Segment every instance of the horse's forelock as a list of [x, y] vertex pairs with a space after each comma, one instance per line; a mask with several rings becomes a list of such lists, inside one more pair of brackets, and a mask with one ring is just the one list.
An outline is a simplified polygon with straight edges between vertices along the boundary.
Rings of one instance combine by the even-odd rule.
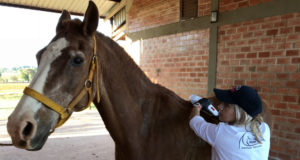
[[59, 24], [58, 25], [60, 26], [57, 26], [59, 29], [58, 28], [56, 34], [59, 35], [62, 33], [65, 34], [65, 33], [69, 33], [71, 32], [72, 34], [76, 34], [76, 32], [78, 33], [82, 32], [82, 21], [78, 19], [72, 19], [63, 21]]

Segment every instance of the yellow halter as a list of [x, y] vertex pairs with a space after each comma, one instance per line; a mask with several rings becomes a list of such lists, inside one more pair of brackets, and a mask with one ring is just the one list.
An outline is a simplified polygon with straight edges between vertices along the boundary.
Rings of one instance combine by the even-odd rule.
[[99, 70], [98, 64], [98, 60], [96, 54], [96, 38], [97, 37], [93, 36], [94, 42], [94, 51], [89, 73], [88, 78], [85, 82], [84, 86], [80, 93], [71, 102], [66, 108], [56, 103], [47, 97], [43, 95], [31, 88], [27, 87], [24, 89], [23, 93], [34, 98], [44, 104], [44, 105], [58, 113], [59, 113], [60, 117], [60, 119], [56, 126], [57, 129], [59, 127], [66, 122], [71, 115], [72, 111], [72, 110], [75, 106], [83, 97], [86, 93], [88, 93], [89, 99], [88, 103], [81, 111], [89, 107], [93, 100], [92, 89], [93, 79], [95, 68], [96, 70], [96, 77], [97, 101], [99, 104], [100, 100], [100, 93], [98, 85], [98, 68]]

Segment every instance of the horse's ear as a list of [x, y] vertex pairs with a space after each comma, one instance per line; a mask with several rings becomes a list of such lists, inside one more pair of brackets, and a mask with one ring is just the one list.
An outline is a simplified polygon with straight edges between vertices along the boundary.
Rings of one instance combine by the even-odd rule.
[[68, 11], [64, 10], [63, 9], [62, 14], [57, 25], [56, 29], [56, 33], [59, 33], [62, 29], [63, 31], [64, 26], [63, 28], [63, 22], [71, 19], [70, 13]]
[[91, 35], [96, 31], [98, 24], [99, 16], [97, 7], [93, 1], [89, 1], [89, 4], [84, 17], [83, 24], [83, 33], [86, 35]]

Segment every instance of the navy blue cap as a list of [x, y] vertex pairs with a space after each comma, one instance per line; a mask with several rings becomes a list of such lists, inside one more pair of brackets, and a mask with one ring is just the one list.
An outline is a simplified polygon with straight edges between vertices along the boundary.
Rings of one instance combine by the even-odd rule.
[[214, 92], [217, 98], [218, 99], [223, 102], [230, 104], [236, 104], [243, 108], [245, 112], [249, 114], [251, 117], [255, 118], [258, 114], [262, 112], [262, 103], [261, 99], [256, 90], [248, 86], [238, 86], [236, 87], [228, 90], [214, 89]]

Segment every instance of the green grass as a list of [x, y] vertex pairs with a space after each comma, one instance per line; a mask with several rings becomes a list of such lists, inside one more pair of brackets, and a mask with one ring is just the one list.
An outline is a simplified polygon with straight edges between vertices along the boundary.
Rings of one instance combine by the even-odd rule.
[[7, 119], [7, 118], [16, 106], [18, 102], [23, 94], [22, 92], [25, 86], [28, 86], [28, 83], [0, 83], [0, 120], [2, 120]]
[[[22, 94], [23, 88], [21, 88], [17, 89], [12, 87], [11, 89], [5, 90], [0, 90], [0, 120], [7, 120], [8, 117], [12, 112], [18, 103], [21, 98], [23, 94], [23, 92]], [[93, 105], [95, 104], [92, 104], [91, 107], [87, 108], [87, 110], [91, 110], [90, 109], [94, 110], [97, 108]], [[3, 88], [3, 83], [2, 86]]]
[[[21, 98], [23, 94], [22, 92], [23, 92], [24, 87], [28, 86], [28, 83], [0, 83], [0, 120], [7, 120], [8, 117], [14, 109], [18, 103]], [[90, 109], [94, 110], [97, 108], [93, 105], [95, 104], [92, 104], [91, 107], [87, 108], [88, 110]]]
[[9, 93], [14, 93], [18, 92], [22, 93], [23, 89], [30, 84], [26, 83], [0, 83], [0, 94]]
[[20, 99], [23, 94], [21, 93], [13, 93], [11, 94], [0, 94], [0, 100], [13, 100]]
[[22, 95], [22, 93], [14, 93], [12, 94], [1, 94], [0, 97], [0, 120], [6, 120], [10, 114], [16, 106]]

